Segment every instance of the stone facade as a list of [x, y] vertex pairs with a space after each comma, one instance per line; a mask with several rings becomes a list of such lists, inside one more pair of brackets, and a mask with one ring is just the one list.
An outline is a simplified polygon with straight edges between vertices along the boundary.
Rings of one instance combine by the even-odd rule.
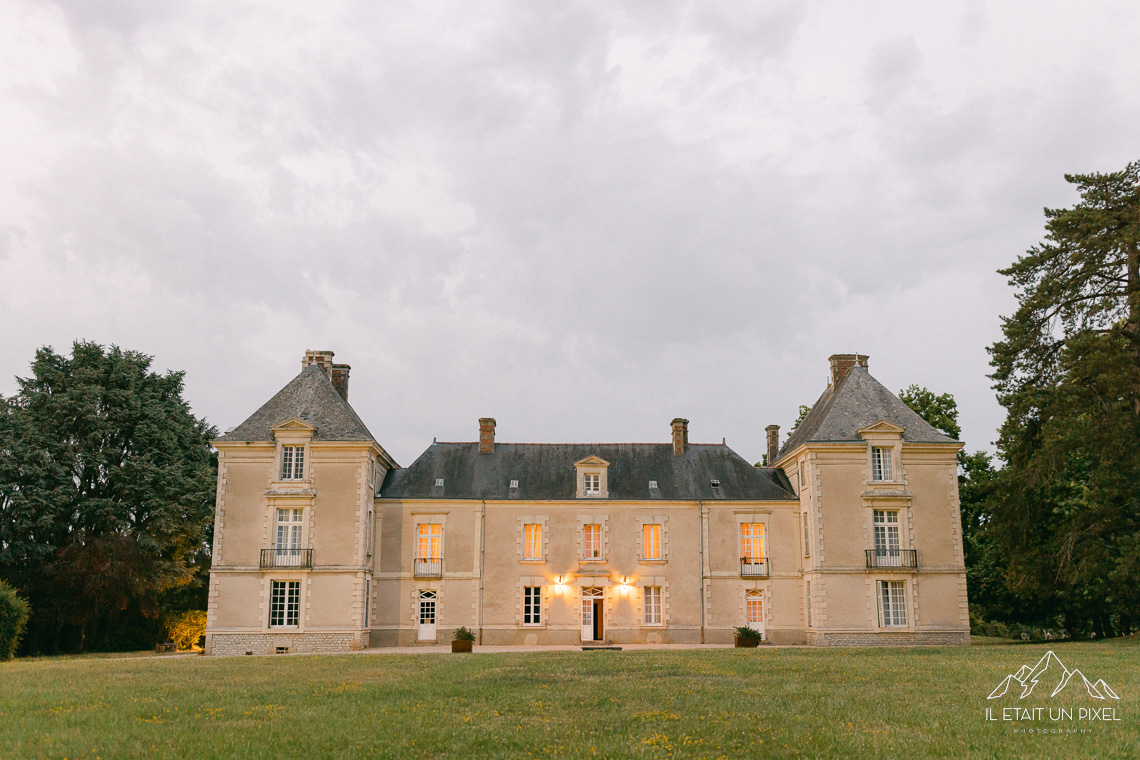
[[475, 630], [479, 644], [573, 645], [596, 640], [614, 644], [731, 643], [736, 626], [750, 624], [774, 643], [825, 646], [966, 645], [969, 629], [956, 477], [958, 443], [926, 424], [869, 375], [863, 355], [833, 355], [829, 388], [779, 451], [777, 426], [767, 426], [767, 467], [754, 467], [725, 445], [689, 443], [688, 419], [672, 419], [668, 441], [657, 444], [496, 444], [494, 418], [481, 418], [475, 442], [432, 444], [409, 468], [398, 467], [347, 404], [349, 366], [333, 363], [332, 351], [306, 353], [302, 373], [245, 422], [220, 440], [214, 558], [209, 595], [206, 652], [221, 655], [352, 651], [357, 648], [445, 643], [460, 625]]

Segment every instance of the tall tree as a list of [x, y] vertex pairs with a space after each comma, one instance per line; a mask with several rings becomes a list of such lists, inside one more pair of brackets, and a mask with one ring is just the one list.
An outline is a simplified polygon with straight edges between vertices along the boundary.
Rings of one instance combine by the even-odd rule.
[[1059, 615], [1071, 630], [1106, 635], [1131, 630], [1140, 606], [1140, 402], [1140, 161], [1116, 173], [1065, 176], [1081, 194], [1079, 202], [1067, 209], [1046, 209], [1046, 239], [1003, 271], [1017, 292], [1018, 310], [1003, 321], [1003, 339], [990, 347], [996, 390], [1008, 413], [997, 445], [1006, 464], [995, 492], [993, 529], [996, 544], [1008, 557], [1007, 584], [1037, 615]]
[[76, 342], [70, 359], [46, 347], [37, 351], [30, 378], [20, 380], [16, 396], [0, 400], [0, 577], [12, 583], [31, 601], [33, 612], [23, 648], [33, 651], [108, 649], [148, 645], [160, 629], [158, 614], [175, 597], [185, 602], [188, 589], [204, 586], [212, 524], [216, 461], [208, 442], [217, 432], [204, 421], [194, 417], [182, 396], [183, 373], [151, 373], [151, 358], [140, 353]]

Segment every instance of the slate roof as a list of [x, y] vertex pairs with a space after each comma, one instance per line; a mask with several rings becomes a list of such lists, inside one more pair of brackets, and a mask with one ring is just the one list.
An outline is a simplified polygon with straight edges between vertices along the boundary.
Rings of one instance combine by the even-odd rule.
[[374, 437], [346, 400], [341, 396], [324, 371], [316, 364], [311, 364], [299, 374], [266, 403], [236, 428], [222, 436], [221, 441], [272, 441], [271, 428], [293, 417], [316, 427], [313, 440], [320, 441], [374, 441]]
[[[797, 498], [782, 471], [775, 468], [756, 468], [723, 444], [693, 444], [684, 455], [674, 455], [672, 444], [526, 444], [496, 443], [494, 453], [480, 455], [477, 443], [433, 443], [410, 467], [390, 470], [381, 488], [379, 498], [454, 499], [589, 500], [576, 498], [576, 462], [594, 454], [610, 463], [606, 474], [610, 500], [793, 500]], [[512, 479], [520, 482], [517, 489], [508, 488]], [[657, 481], [658, 489], [649, 489], [649, 480]], [[434, 485], [441, 477], [445, 482], [441, 488]], [[712, 488], [713, 479], [720, 481], [720, 488]]]
[[844, 442], [861, 440], [857, 431], [883, 419], [904, 428], [903, 441], [953, 443], [954, 439], [931, 426], [889, 390], [870, 375], [864, 366], [853, 367], [833, 391], [829, 386], [779, 451], [779, 459], [807, 442]]

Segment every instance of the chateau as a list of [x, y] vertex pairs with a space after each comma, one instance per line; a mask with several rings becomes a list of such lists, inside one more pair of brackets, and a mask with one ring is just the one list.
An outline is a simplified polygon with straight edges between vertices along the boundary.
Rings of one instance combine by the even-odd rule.
[[724, 444], [689, 443], [687, 419], [672, 419], [667, 443], [537, 444], [497, 442], [495, 419], [481, 419], [473, 442], [435, 442], [406, 469], [396, 464], [348, 404], [349, 366], [334, 363], [332, 351], [307, 351], [299, 374], [255, 413], [216, 442], [219, 465], [206, 649], [211, 654], [327, 652], [450, 641], [454, 628], [470, 627], [482, 645], [612, 643], [730, 643], [735, 626], [750, 625], [775, 644], [842, 645], [969, 644], [969, 628], [955, 458], [962, 444], [930, 426], [870, 375], [864, 355], [830, 356], [830, 383], [781, 448], [778, 426], [767, 426], [767, 467], [755, 467]]

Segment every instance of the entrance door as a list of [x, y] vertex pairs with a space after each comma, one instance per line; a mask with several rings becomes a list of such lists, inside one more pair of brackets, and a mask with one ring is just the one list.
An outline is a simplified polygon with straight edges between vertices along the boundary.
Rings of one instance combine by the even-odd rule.
[[437, 591], [420, 591], [418, 600], [419, 608], [418, 641], [434, 641], [436, 637], [436, 611]]
[[600, 588], [586, 588], [582, 590], [581, 637], [582, 641], [602, 641], [604, 636], [604, 591]]
[[762, 591], [758, 590], [749, 590], [745, 592], [746, 616], [746, 625], [762, 633], [765, 633], [764, 614], [764, 607]]

